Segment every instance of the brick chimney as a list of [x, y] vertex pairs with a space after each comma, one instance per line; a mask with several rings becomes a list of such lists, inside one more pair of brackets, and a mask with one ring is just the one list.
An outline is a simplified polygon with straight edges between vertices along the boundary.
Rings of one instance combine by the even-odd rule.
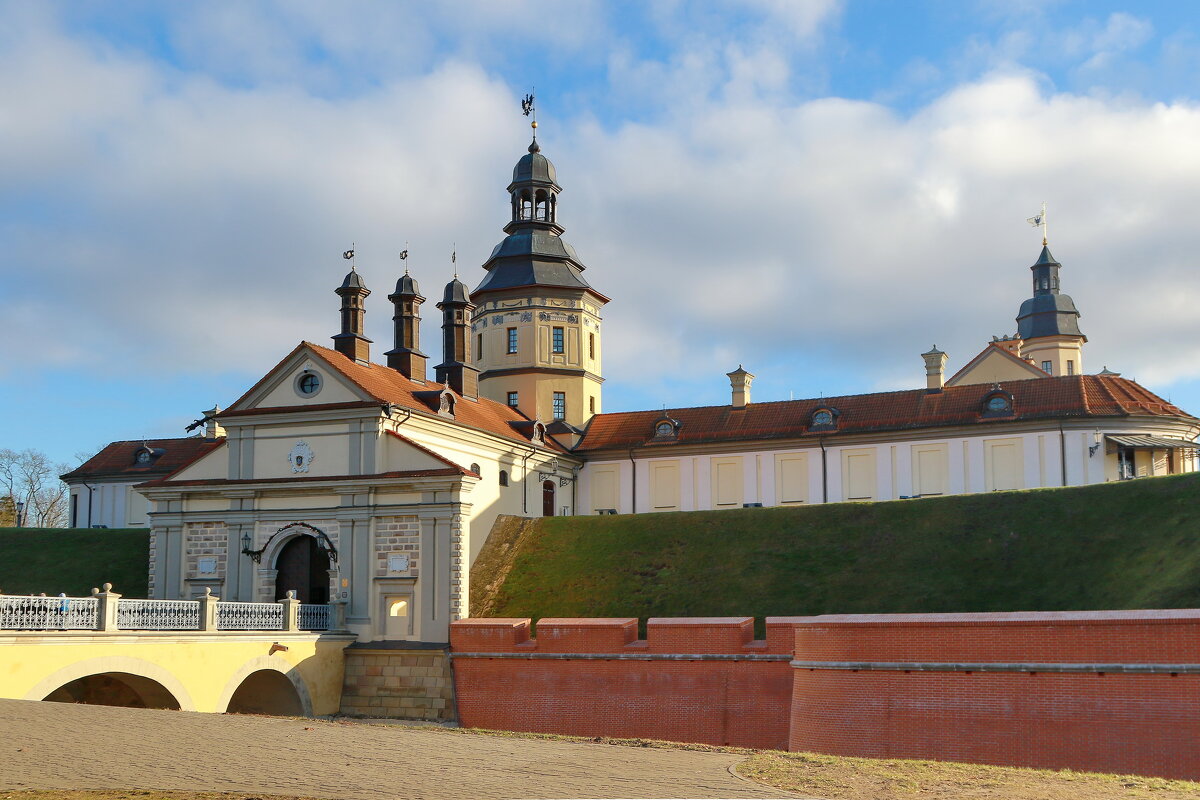
[[927, 379], [927, 393], [933, 393], [941, 392], [944, 386], [944, 369], [948, 358], [947, 354], [941, 351], [934, 345], [930, 351], [922, 354], [925, 363]]
[[743, 409], [751, 403], [751, 396], [750, 392], [752, 381], [755, 376], [739, 365], [738, 369], [727, 374], [730, 380], [732, 391], [732, 406], [736, 409]]

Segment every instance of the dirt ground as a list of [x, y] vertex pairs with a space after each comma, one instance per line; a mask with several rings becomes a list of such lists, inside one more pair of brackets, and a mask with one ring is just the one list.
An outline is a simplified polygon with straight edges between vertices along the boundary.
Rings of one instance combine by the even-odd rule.
[[[614, 746], [589, 742], [458, 735], [437, 729], [415, 729], [362, 723], [196, 713], [10, 700], [0, 700], [0, 799], [7, 793], [26, 800], [18, 790], [179, 790], [193, 792], [177, 800], [199, 800], [195, 792], [234, 792], [276, 796], [375, 800], [381, 798], [565, 798], [572, 797], [673, 798], [744, 798], [793, 796], [734, 775], [730, 768], [746, 756], [733, 753]], [[95, 800], [96, 796], [44, 794], [36, 800], [64, 797]], [[102, 800], [126, 800], [119, 793]], [[137, 799], [159, 800], [153, 793]]]

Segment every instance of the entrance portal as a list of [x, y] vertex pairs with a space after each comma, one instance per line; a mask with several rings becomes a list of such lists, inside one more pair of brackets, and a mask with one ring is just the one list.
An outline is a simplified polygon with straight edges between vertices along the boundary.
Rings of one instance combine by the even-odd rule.
[[330, 561], [326, 552], [320, 547], [317, 538], [307, 535], [300, 535], [284, 545], [276, 560], [276, 599], [282, 599], [289, 590], [295, 590], [297, 599], [306, 604], [323, 604], [329, 602], [329, 577]]
[[549, 479], [543, 482], [543, 516], [554, 516], [555, 506], [555, 483]]

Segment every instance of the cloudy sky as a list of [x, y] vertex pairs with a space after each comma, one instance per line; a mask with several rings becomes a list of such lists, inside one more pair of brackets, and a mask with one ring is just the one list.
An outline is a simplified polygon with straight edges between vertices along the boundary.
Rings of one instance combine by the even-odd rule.
[[[0, 2], [0, 447], [37, 447], [62, 460], [116, 439], [183, 435], [183, 426], [215, 402], [226, 406], [303, 338], [326, 344], [339, 325], [335, 294], [352, 241], [369, 288], [367, 326], [380, 354], [391, 336], [387, 295], [401, 269], [397, 254], [408, 242], [411, 268], [429, 297], [450, 278], [450, 249], [471, 286], [509, 214], [504, 188], [530, 134], [518, 98], [536, 86], [540, 140], [565, 189], [558, 212], [594, 286], [606, 294], [605, 410], [728, 403], [726, 372], [741, 364], [756, 374], [756, 401], [923, 386], [922, 352], [936, 342], [957, 369], [994, 335], [1012, 334], [1041, 239], [1024, 220], [1048, 202], [1051, 247], [1083, 318], [1086, 372], [1109, 366], [1200, 414], [1200, 24], [1192, 3], [983, 0], [708, 0], [704, 2], [220, 2]], [[432, 346], [436, 312], [429, 308], [425, 338]]]

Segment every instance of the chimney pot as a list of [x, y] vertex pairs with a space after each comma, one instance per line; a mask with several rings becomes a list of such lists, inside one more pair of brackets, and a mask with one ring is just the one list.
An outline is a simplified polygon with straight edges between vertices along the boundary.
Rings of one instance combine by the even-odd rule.
[[750, 391], [752, 382], [755, 376], [747, 371], [739, 364], [738, 369], [727, 374], [731, 384], [732, 394], [732, 406], [736, 409], [743, 409], [749, 405], [751, 401]]
[[930, 351], [922, 354], [925, 363], [927, 379], [927, 393], [937, 393], [943, 390], [945, 377], [944, 372], [945, 365], [948, 360], [947, 354], [940, 350], [934, 345]]

